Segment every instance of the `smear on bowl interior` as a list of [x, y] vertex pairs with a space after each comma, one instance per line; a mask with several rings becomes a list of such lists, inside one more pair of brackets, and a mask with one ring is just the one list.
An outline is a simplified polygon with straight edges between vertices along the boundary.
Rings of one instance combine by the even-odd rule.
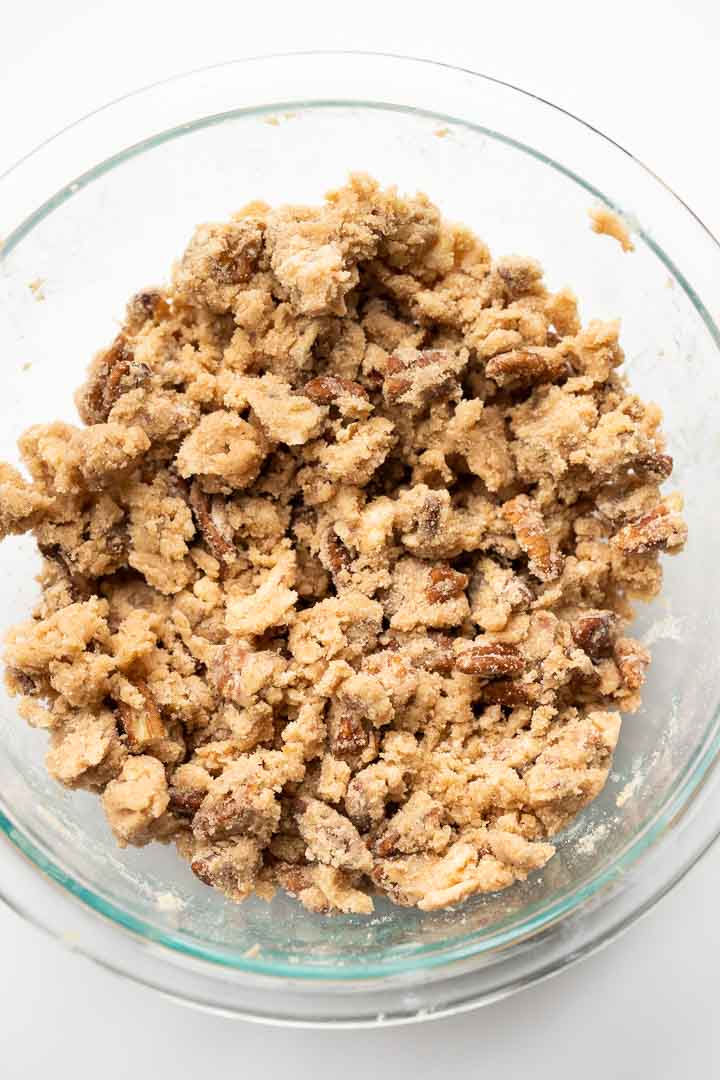
[[627, 634], [634, 598], [653, 598], [662, 586], [659, 553], [681, 549], [686, 536], [679, 495], [660, 493], [673, 468], [660, 430], [661, 410], [632, 394], [622, 375], [618, 322], [581, 322], [572, 291], [548, 292], [536, 261], [517, 254], [496, 259], [469, 229], [446, 222], [425, 195], [405, 198], [360, 174], [316, 207], [249, 204], [226, 223], [199, 226], [167, 287], [146, 289], [131, 299], [121, 333], [94, 359], [76, 400], [84, 427], [59, 423], [31, 427], [19, 441], [29, 480], [9, 465], [0, 465], [0, 527], [3, 534], [32, 530], [43, 558], [41, 599], [30, 620], [10, 631], [6, 646], [7, 682], [26, 721], [51, 733], [47, 768], [63, 785], [97, 791], [119, 845], [172, 841], [197, 877], [235, 901], [283, 888], [317, 912], [371, 912], [374, 894], [428, 911], [511, 885], [552, 858], [552, 836], [599, 793], [607, 777], [623, 713], [637, 709], [649, 653]]

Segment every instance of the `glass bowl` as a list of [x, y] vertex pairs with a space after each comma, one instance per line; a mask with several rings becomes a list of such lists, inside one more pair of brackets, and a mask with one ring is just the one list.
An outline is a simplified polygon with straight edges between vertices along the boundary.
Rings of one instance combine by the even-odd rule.
[[[716, 241], [676, 196], [626, 152], [571, 115], [519, 90], [473, 73], [417, 60], [372, 54], [321, 53], [257, 58], [194, 72], [130, 95], [74, 124], [23, 160], [0, 180], [0, 343], [3, 359], [0, 459], [18, 460], [14, 440], [30, 423], [74, 418], [72, 395], [94, 350], [111, 339], [130, 293], [163, 279], [197, 222], [224, 218], [248, 200], [316, 201], [352, 169], [363, 169], [404, 190], [424, 189], [449, 218], [469, 223], [497, 254], [519, 252], [541, 259], [551, 288], [571, 284], [580, 299], [583, 318], [622, 316], [627, 367], [638, 392], [663, 406], [677, 485], [685, 493], [690, 539], [686, 553], [667, 562], [663, 597], [640, 612], [636, 634], [652, 647], [654, 658], [641, 712], [626, 719], [610, 780], [602, 794], [560, 838], [558, 853], [541, 873], [503, 893], [476, 898], [456, 910], [427, 914], [380, 904], [374, 917], [322, 918], [284, 897], [234, 906], [198, 882], [171, 849], [117, 850], [94, 796], [62, 790], [44, 771], [44, 738], [18, 718], [13, 700], [0, 699], [0, 824], [10, 843], [0, 844], [0, 881], [6, 900], [26, 916], [105, 965], [183, 1001], [235, 1015], [283, 1023], [356, 1025], [417, 1019], [477, 1006], [550, 974], [606, 942], [643, 913], [690, 868], [718, 833], [719, 589], [715, 561], [720, 509], [715, 495], [718, 469], [720, 254]], [[0, 553], [2, 629], [26, 616], [37, 594], [34, 544], [26, 537], [7, 540]], [[622, 212], [633, 228], [636, 250], [631, 255], [589, 228], [588, 209], [599, 202]]]

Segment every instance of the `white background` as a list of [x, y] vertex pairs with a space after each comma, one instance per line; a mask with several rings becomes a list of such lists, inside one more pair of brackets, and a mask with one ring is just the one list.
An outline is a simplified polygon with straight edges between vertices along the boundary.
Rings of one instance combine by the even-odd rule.
[[[3, 5], [0, 75], [0, 171], [60, 127], [125, 91], [180, 71], [244, 55], [309, 48], [377, 49], [434, 58], [479, 70], [517, 84], [571, 110], [626, 146], [664, 178], [716, 233], [720, 234], [720, 176], [717, 116], [720, 93], [720, 5], [714, 0], [603, 0], [602, 5], [573, 0], [444, 0], [440, 3], [363, 0], [357, 5], [325, 2], [251, 4], [173, 0], [38, 0]], [[0, 1074], [5, 1080], [126, 1078], [180, 1080], [232, 1075], [304, 1078], [340, 1074], [346, 1080], [382, 1071], [416, 1080], [461, 1073], [538, 1080], [657, 1080], [718, 1075], [720, 1059], [718, 1020], [720, 926], [717, 897], [720, 851], [717, 847], [676, 891], [619, 942], [553, 980], [479, 1012], [418, 1026], [357, 1033], [280, 1031], [193, 1013], [100, 971], [0, 909]]]

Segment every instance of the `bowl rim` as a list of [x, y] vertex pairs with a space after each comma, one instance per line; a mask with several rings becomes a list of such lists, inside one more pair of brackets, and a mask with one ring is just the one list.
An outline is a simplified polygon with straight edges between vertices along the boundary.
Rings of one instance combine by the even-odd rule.
[[[444, 967], [455, 961], [481, 956], [496, 948], [538, 933], [582, 906], [637, 861], [690, 803], [716, 766], [720, 749], [720, 732], [699, 745], [685, 766], [680, 783], [617, 858], [568, 898], [548, 904], [519, 932], [511, 929], [474, 943], [470, 941], [447, 948], [440, 944], [378, 967], [364, 964], [331, 971], [244, 956], [224, 957], [205, 946], [195, 947], [122, 910], [69, 875], [40, 849], [26, 829], [21, 828], [0, 808], [0, 831], [45, 874], [88, 908], [139, 939], [161, 945], [174, 952], [238, 972], [316, 983], [356, 980], [360, 982], [413, 971]], [[380, 58], [429, 66], [463, 74], [505, 88], [561, 114], [621, 152], [667, 192], [700, 227], [720, 252], [720, 244], [707, 225], [667, 183], [623, 146], [569, 110], [505, 80], [441, 61], [382, 51], [325, 49], [258, 54], [187, 70], [144, 85], [108, 101], [61, 128], [18, 159], [0, 175], [1, 183], [51, 144], [90, 119], [126, 101], [190, 77], [232, 67], [279, 59], [308, 60], [319, 57]], [[700, 850], [692, 852], [678, 871], [655, 892], [652, 899], [613, 926], [605, 935], [587, 942], [574, 956], [574, 960], [603, 945], [647, 911], [690, 870], [720, 834], [720, 818]], [[673, 272], [720, 349], [720, 329], [686, 279], [649, 236], [640, 229], [642, 237]], [[179, 133], [181, 129], [168, 129], [117, 154], [106, 158], [80, 177], [90, 180], [135, 153]], [[13, 229], [4, 246], [6, 252], [59, 203], [54, 194]], [[525, 143], [503, 138], [560, 170], [615, 209], [613, 202], [575, 173]], [[374, 107], [415, 111], [478, 130], [479, 124], [423, 109], [413, 110], [387, 102]], [[229, 110], [221, 114], [276, 112], [278, 101], [265, 107]], [[309, 106], [351, 103], [327, 99], [301, 102]], [[195, 130], [210, 120], [204, 117], [182, 128]], [[355, 101], [356, 106], [372, 106], [371, 102]], [[537, 974], [530, 981], [549, 975], [551, 971]], [[497, 137], [499, 133], [484, 128], [480, 129]], [[553, 971], [565, 965], [558, 962]]]

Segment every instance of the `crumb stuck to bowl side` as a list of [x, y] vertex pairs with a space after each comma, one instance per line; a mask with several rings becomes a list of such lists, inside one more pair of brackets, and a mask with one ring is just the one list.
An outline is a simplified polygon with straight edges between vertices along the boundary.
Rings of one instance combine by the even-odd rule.
[[1, 532], [33, 531], [44, 559], [42, 599], [31, 621], [11, 631], [6, 650], [7, 680], [27, 721], [51, 730], [48, 768], [63, 784], [97, 791], [120, 844], [173, 840], [198, 877], [234, 900], [284, 887], [311, 910], [368, 913], [378, 889], [397, 903], [431, 910], [510, 885], [551, 858], [553, 835], [602, 789], [624, 712], [637, 708], [649, 653], [627, 634], [633, 597], [650, 598], [661, 589], [660, 552], [680, 550], [686, 535], [679, 497], [659, 491], [673, 469], [660, 432], [660, 411], [631, 394], [618, 371], [623, 358], [617, 322], [581, 324], [571, 291], [547, 292], [539, 264], [520, 255], [494, 259], [466, 228], [447, 224], [426, 197], [404, 198], [359, 174], [318, 208], [249, 204], [227, 223], [199, 227], [167, 286], [136, 295], [117, 340], [96, 357], [77, 399], [84, 429], [61, 423], [32, 427], [20, 441], [31, 482], [9, 466], [0, 466]]
[[609, 236], [618, 242], [623, 252], [628, 253], [635, 251], [635, 246], [631, 238], [629, 226], [626, 221], [615, 212], [602, 204], [591, 208], [588, 212], [591, 222], [591, 228], [597, 234]]

